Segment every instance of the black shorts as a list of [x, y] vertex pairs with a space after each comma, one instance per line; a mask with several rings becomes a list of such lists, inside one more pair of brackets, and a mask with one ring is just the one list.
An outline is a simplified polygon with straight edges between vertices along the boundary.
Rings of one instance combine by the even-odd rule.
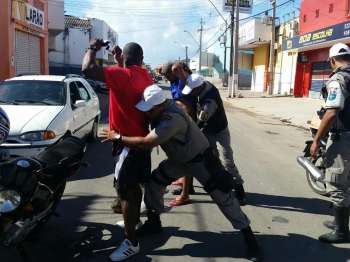
[[135, 188], [137, 185], [145, 183], [149, 179], [151, 172], [151, 150], [139, 150], [131, 149], [128, 154], [121, 168], [118, 179], [115, 183], [115, 187], [119, 195], [122, 197], [123, 193], [129, 189]]

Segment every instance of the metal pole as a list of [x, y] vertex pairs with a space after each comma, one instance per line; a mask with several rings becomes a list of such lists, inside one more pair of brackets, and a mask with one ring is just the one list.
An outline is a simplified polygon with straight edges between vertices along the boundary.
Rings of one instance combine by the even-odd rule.
[[[233, 80], [233, 59], [234, 51], [233, 53], [234, 37], [234, 5], [232, 6], [231, 15], [231, 28], [230, 32], [231, 38], [230, 55], [230, 73], [229, 75], [231, 79], [231, 83]], [[231, 89], [232, 83], [231, 84], [228, 88], [228, 96], [230, 99], [231, 95]]]
[[188, 55], [188, 46], [185, 46], [186, 58], [186, 65], [189, 66]]
[[224, 78], [223, 85], [226, 87], [228, 85], [227, 80], [226, 65], [226, 63], [227, 57], [226, 59], [227, 52], [226, 48], [227, 49], [226, 33], [225, 35], [224, 48], [224, 72], [223, 76]]
[[272, 23], [271, 43], [270, 50], [270, 64], [269, 66], [270, 70], [269, 81], [269, 85], [268, 94], [271, 95], [273, 94], [274, 85], [274, 81], [275, 65], [274, 66], [275, 58], [275, 42], [276, 38], [275, 34], [276, 34], [275, 28], [276, 10], [276, 1], [274, 0], [270, 0], [273, 8]]
[[238, 91], [238, 70], [239, 50], [239, 0], [236, 0], [236, 12], [235, 21], [234, 40], [234, 58], [233, 69], [232, 80], [231, 85], [232, 83], [231, 92], [232, 92], [231, 95], [232, 98], [236, 96], [236, 92]]
[[199, 32], [200, 30], [200, 41], [199, 45], [200, 43], [199, 48], [199, 74], [201, 73], [202, 59], [202, 40], [203, 24], [203, 20], [201, 17], [201, 23], [200, 21], [201, 26]]

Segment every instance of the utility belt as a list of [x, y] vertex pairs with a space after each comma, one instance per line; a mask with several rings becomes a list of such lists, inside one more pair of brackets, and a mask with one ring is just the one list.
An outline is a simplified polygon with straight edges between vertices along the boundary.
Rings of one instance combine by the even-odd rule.
[[344, 134], [346, 134], [350, 135], [350, 130], [344, 129], [332, 129], [331, 131], [330, 129], [330, 134], [329, 138], [333, 141], [337, 141], [341, 139]]

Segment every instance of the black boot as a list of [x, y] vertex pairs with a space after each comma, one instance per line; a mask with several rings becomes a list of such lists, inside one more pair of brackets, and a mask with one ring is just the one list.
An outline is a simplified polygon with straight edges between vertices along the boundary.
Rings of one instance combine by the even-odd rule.
[[234, 185], [235, 195], [241, 206], [247, 205], [246, 204], [247, 200], [246, 199], [246, 194], [244, 189], [243, 184], [236, 184]]
[[251, 261], [258, 262], [264, 261], [263, 260], [263, 256], [259, 246], [255, 237], [250, 226], [249, 226], [246, 228], [241, 230], [242, 233], [244, 237], [245, 242], [247, 246], [247, 259]]
[[321, 242], [330, 243], [345, 243], [349, 242], [349, 208], [345, 207], [334, 207], [334, 211], [335, 230], [327, 234], [322, 235], [318, 238]]
[[162, 227], [160, 217], [160, 215], [152, 211], [147, 211], [147, 218], [148, 218], [142, 226], [137, 230], [136, 231], [137, 236], [144, 236], [161, 233], [162, 231]]

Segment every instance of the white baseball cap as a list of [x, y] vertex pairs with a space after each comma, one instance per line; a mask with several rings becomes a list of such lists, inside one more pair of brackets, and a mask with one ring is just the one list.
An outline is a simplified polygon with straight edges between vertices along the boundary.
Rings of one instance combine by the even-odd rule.
[[203, 85], [204, 81], [204, 77], [200, 75], [196, 74], [191, 74], [187, 79], [187, 84], [182, 91], [182, 94], [187, 95], [191, 93], [193, 89], [194, 89], [202, 85]]
[[341, 43], [337, 43], [330, 48], [329, 55], [330, 58], [338, 56], [346, 55], [350, 55], [350, 47], [349, 49], [348, 45]]
[[145, 89], [143, 94], [143, 98], [136, 106], [137, 109], [144, 112], [150, 111], [154, 106], [159, 105], [166, 101], [167, 100], [167, 96], [164, 90], [159, 87], [159, 86], [154, 84], [150, 86]]

